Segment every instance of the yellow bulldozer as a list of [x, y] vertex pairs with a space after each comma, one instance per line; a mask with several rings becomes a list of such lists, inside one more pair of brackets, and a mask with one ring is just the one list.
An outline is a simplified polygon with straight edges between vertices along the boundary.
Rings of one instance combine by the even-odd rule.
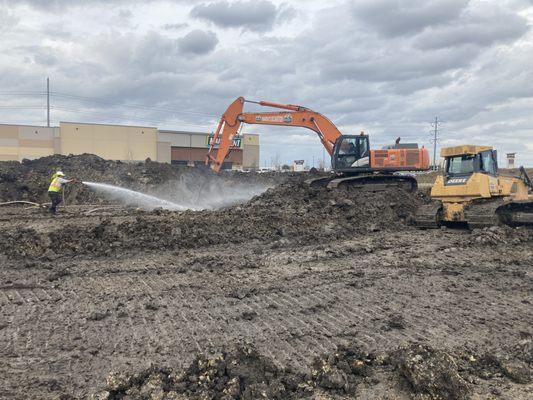
[[498, 170], [496, 150], [488, 146], [463, 145], [441, 149], [441, 155], [444, 159], [443, 172], [436, 180], [431, 190], [431, 204], [420, 207], [415, 218], [416, 225], [422, 228], [436, 228], [442, 225], [460, 225], [467, 226], [472, 229], [501, 224], [513, 226], [522, 225], [533, 225], [533, 184], [524, 168], [520, 166], [520, 176], [503, 176]]

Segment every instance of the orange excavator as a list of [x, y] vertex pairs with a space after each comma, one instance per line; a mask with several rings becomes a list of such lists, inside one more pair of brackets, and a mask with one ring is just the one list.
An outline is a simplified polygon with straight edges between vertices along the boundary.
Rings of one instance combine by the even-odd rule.
[[[421, 171], [429, 169], [429, 152], [423, 147], [419, 149], [417, 144], [400, 144], [400, 137], [395, 143], [380, 150], [370, 150], [369, 136], [362, 132], [358, 135], [343, 135], [327, 117], [319, 113], [298, 105], [286, 105], [263, 101], [256, 102], [239, 97], [229, 106], [220, 119], [207, 153], [206, 162], [216, 172], [220, 171], [223, 162], [228, 155], [234, 138], [238, 134], [242, 124], [252, 124], [303, 127], [316, 132], [321, 142], [331, 157], [331, 165], [335, 175], [311, 180], [311, 186], [326, 186], [330, 188], [348, 185], [371, 191], [380, 190], [391, 186], [402, 187], [409, 190], [417, 190], [417, 181], [413, 176], [394, 174], [401, 171]], [[267, 107], [280, 109], [285, 111], [267, 112], [244, 112], [244, 103], [252, 103]], [[219, 142], [218, 149], [214, 150]]]

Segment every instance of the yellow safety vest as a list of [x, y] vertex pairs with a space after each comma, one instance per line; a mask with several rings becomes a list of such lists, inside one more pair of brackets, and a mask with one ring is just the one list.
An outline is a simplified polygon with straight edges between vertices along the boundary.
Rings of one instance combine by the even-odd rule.
[[56, 177], [52, 179], [52, 180], [48, 190], [50, 192], [55, 192], [57, 193], [61, 191], [62, 187], [62, 186], [59, 179], [60, 179], [60, 177]]

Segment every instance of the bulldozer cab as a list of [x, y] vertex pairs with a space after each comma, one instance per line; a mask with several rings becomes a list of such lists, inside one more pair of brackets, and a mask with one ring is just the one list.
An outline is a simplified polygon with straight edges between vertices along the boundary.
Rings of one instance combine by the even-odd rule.
[[370, 147], [368, 135], [342, 135], [337, 140], [334, 147], [332, 158], [332, 168], [339, 171], [346, 170], [352, 170], [358, 168], [365, 169], [370, 167]]
[[498, 172], [497, 157], [497, 151], [487, 147], [473, 146], [460, 146], [461, 148], [451, 148], [443, 149], [441, 154], [445, 159], [444, 172], [445, 178], [445, 184], [465, 184], [469, 177], [475, 173], [481, 173], [493, 176], [497, 176]]

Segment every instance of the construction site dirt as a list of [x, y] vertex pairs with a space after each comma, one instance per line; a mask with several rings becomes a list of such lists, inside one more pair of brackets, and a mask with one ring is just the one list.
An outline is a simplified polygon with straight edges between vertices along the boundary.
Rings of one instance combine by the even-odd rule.
[[[67, 203], [53, 219], [42, 208], [8, 204], [0, 208], [0, 399], [301, 399], [531, 399], [533, 395], [533, 229], [497, 227], [469, 231], [462, 229], [419, 230], [409, 224], [413, 213], [427, 196], [396, 189], [377, 193], [309, 187], [303, 174], [208, 173], [143, 162], [136, 166], [107, 163], [98, 175], [79, 160], [71, 160], [73, 167], [67, 173], [77, 177], [153, 191], [192, 173], [196, 187], [218, 186], [254, 186], [248, 197], [194, 211], [144, 210], [122, 206], [74, 185], [67, 194]], [[46, 169], [13, 164], [0, 166], [0, 188], [15, 182], [19, 189], [2, 192], [1, 202], [23, 199], [43, 203], [51, 162]], [[143, 184], [105, 179], [119, 168], [129, 177], [151, 177]], [[31, 175], [36, 183], [25, 186], [19, 182]], [[160, 180], [159, 167], [167, 175]]]

